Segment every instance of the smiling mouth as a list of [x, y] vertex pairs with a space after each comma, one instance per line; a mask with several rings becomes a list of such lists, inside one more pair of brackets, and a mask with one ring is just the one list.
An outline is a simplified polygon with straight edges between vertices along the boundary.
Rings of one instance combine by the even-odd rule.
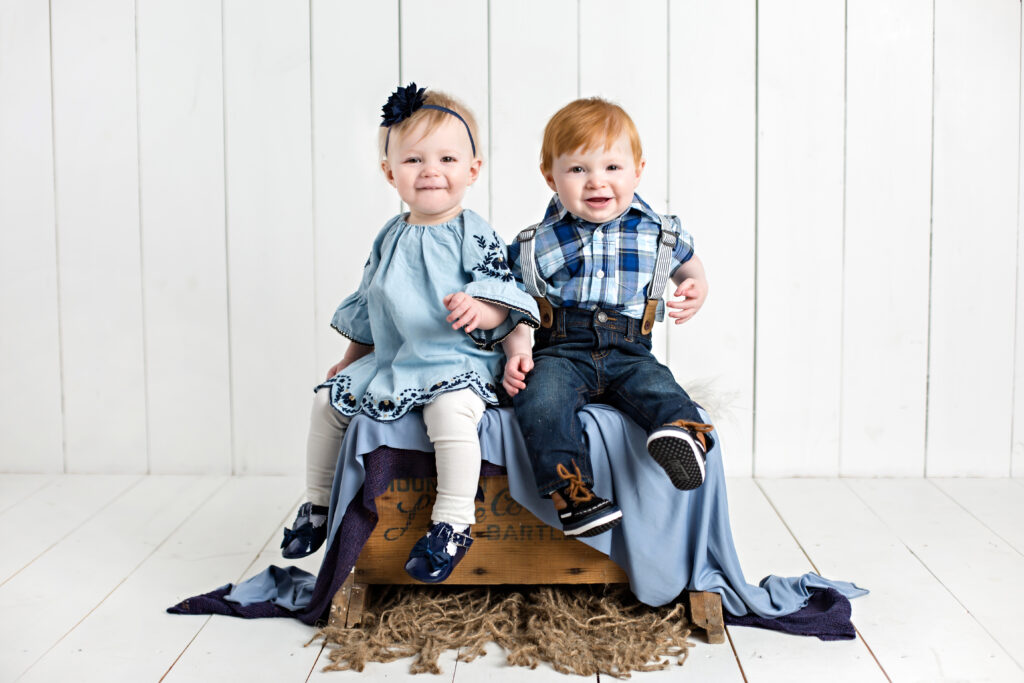
[[594, 198], [589, 198], [584, 201], [588, 204], [592, 206], [603, 207], [613, 199], [609, 197], [596, 197]]

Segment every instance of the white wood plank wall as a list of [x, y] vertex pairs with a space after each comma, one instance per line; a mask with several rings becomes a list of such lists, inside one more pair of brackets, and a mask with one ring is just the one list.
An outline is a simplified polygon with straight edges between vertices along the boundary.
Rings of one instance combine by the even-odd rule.
[[489, 218], [506, 241], [541, 215], [549, 194], [536, 168], [543, 124], [558, 107], [577, 96], [602, 95], [624, 104], [641, 128], [648, 164], [640, 191], [656, 208], [680, 214], [708, 268], [712, 291], [705, 310], [687, 326], [657, 329], [658, 351], [683, 383], [715, 409], [730, 475], [1024, 475], [1024, 242], [1021, 238], [1021, 10], [1015, 0], [868, 2], [639, 0], [628, 7], [606, 0], [478, 2], [472, 0], [284, 1], [53, 0], [0, 0], [0, 470], [14, 472], [295, 473], [301, 470], [310, 390], [345, 347], [327, 325], [336, 303], [356, 286], [372, 236], [401, 205], [378, 173], [376, 130], [380, 105], [395, 84], [413, 81], [460, 95], [478, 115], [486, 170], [465, 204]]

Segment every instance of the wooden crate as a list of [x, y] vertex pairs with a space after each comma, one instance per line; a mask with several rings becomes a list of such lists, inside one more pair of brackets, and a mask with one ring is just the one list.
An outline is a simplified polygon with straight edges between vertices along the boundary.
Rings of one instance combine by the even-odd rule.
[[[473, 545], [445, 583], [451, 585], [614, 583], [628, 583], [627, 575], [605, 555], [545, 524], [511, 498], [505, 475], [481, 478], [485, 501], [477, 501], [476, 522], [472, 528]], [[427, 530], [436, 492], [436, 479], [397, 479], [376, 501], [380, 521], [363, 549], [355, 568], [355, 581], [364, 584], [417, 584], [404, 570], [404, 564], [413, 545]]]
[[[549, 526], [527, 511], [510, 496], [506, 475], [481, 478], [484, 500], [477, 503], [476, 522], [472, 527], [473, 545], [444, 585], [628, 583], [626, 573], [605, 555]], [[405, 478], [394, 480], [388, 490], [375, 499], [380, 521], [362, 550], [352, 573], [332, 601], [330, 620], [331, 625], [357, 626], [360, 622], [370, 586], [376, 584], [419, 584], [405, 572], [404, 565], [412, 546], [427, 530], [436, 493], [436, 479]], [[689, 597], [691, 625], [705, 630], [709, 644], [725, 642], [719, 594], [690, 592]]]

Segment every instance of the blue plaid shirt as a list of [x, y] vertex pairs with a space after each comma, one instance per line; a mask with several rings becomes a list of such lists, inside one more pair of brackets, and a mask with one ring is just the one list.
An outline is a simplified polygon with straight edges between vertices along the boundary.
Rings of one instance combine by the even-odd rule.
[[[661, 224], [660, 216], [636, 194], [626, 212], [613, 220], [599, 225], [585, 221], [569, 213], [555, 194], [535, 235], [535, 254], [539, 274], [547, 284], [546, 297], [553, 307], [617, 310], [626, 316], [639, 319], [643, 317], [647, 287], [653, 276]], [[669, 216], [672, 228], [680, 233], [673, 253], [672, 273], [693, 256], [693, 240], [691, 235], [682, 229], [677, 216]], [[522, 288], [522, 274], [519, 263], [520, 244], [514, 240], [509, 246], [509, 266]], [[660, 321], [664, 315], [664, 302], [659, 305], [656, 319]]]

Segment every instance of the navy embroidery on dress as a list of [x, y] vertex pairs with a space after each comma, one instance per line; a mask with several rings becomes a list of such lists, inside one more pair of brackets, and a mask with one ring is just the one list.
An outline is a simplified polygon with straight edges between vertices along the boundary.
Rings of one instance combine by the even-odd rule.
[[478, 235], [473, 237], [480, 248], [486, 250], [483, 261], [475, 265], [472, 269], [485, 275], [496, 278], [504, 282], [509, 282], [514, 279], [505, 259], [500, 239], [493, 235], [493, 239], [489, 244], [484, 237]]
[[429, 404], [440, 394], [464, 388], [473, 388], [484, 401], [493, 405], [498, 403], [496, 387], [493, 383], [483, 381], [478, 373], [470, 371], [436, 383], [428, 389], [406, 389], [394, 397], [377, 397], [368, 392], [359, 400], [349, 390], [353, 381], [343, 373], [335, 376], [320, 386], [329, 386], [331, 390], [331, 404], [342, 414], [349, 416], [362, 412], [377, 420], [388, 421], [399, 418], [415, 406]]

